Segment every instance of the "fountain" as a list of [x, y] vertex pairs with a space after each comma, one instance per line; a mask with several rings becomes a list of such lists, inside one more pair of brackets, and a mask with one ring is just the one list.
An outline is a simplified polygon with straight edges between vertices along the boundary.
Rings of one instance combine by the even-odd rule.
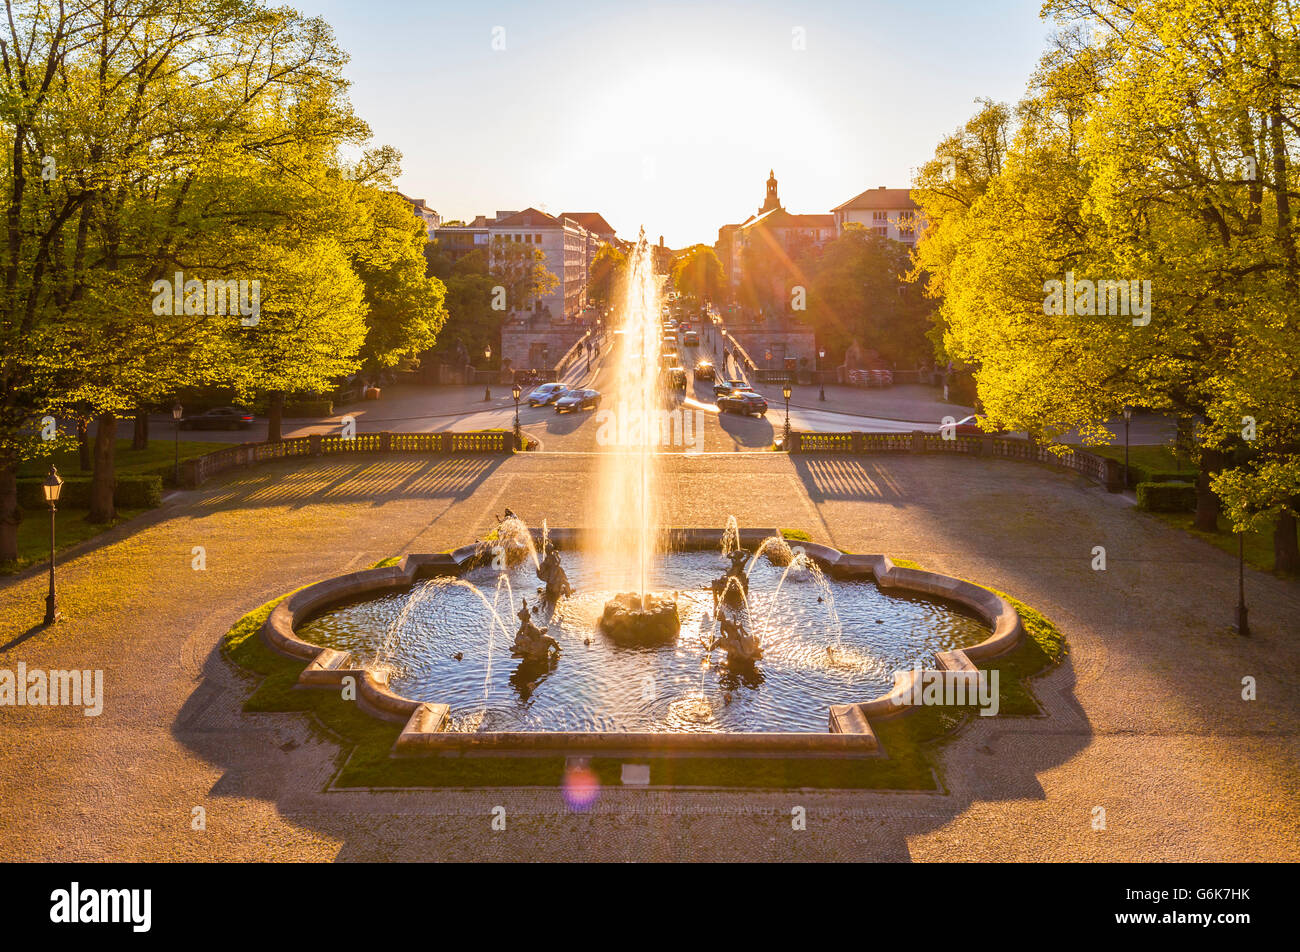
[[747, 631], [739, 618], [729, 618], [724, 610], [719, 610], [718, 615], [720, 634], [710, 645], [709, 652], [721, 647], [726, 652], [730, 664], [752, 664], [763, 657], [763, 649], [757, 636]]
[[746, 565], [750, 562], [748, 552], [743, 549], [735, 549], [727, 553], [726, 557], [731, 564], [723, 576], [712, 581], [711, 587], [715, 612], [720, 604], [737, 610], [746, 605], [749, 591], [749, 582]]
[[548, 539], [542, 544], [546, 555], [536, 569], [536, 575], [545, 584], [537, 591], [549, 602], [554, 603], [561, 597], [572, 597], [573, 591], [560, 561], [557, 545]]
[[650, 643], [674, 640], [680, 629], [680, 616], [674, 595], [649, 591], [649, 579], [660, 551], [656, 447], [664, 391], [660, 370], [661, 316], [659, 299], [661, 278], [654, 271], [654, 256], [643, 229], [628, 263], [627, 286], [622, 310], [621, 349], [616, 355], [614, 406], [632, 418], [618, 430], [627, 433], [630, 446], [619, 447], [605, 454], [595, 497], [602, 510], [595, 515], [600, 528], [598, 546], [617, 595], [607, 601], [600, 616], [600, 629], [613, 640], [631, 643]]
[[525, 598], [517, 615], [521, 623], [511, 650], [512, 656], [521, 657], [528, 661], [540, 661], [547, 660], [553, 651], [558, 654], [560, 648], [558, 642], [547, 634], [548, 628], [539, 627], [534, 623]]

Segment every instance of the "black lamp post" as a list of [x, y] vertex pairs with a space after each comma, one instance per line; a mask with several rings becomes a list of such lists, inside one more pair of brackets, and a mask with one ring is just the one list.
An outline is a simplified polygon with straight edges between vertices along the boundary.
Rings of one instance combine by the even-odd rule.
[[1124, 484], [1126, 491], [1129, 487], [1130, 480], [1129, 475], [1129, 427], [1133, 410], [1131, 406], [1125, 405], [1123, 409], [1123, 415], [1125, 426], [1125, 447], [1124, 470]]
[[514, 425], [514, 435], [516, 448], [522, 448], [522, 435], [519, 414], [519, 403], [521, 395], [521, 389], [517, 382], [513, 387], [512, 392], [515, 406]]
[[788, 452], [790, 448], [791, 430], [789, 416], [789, 403], [792, 393], [792, 389], [788, 381], [784, 384], [782, 392], [785, 402], [785, 418], [783, 430], [783, 448]]
[[1250, 631], [1248, 621], [1248, 613], [1244, 595], [1244, 532], [1238, 532], [1239, 548], [1239, 599], [1237, 609], [1237, 622], [1236, 626], [1239, 636], [1250, 636]]
[[43, 485], [44, 496], [50, 508], [50, 551], [49, 588], [46, 600], [45, 625], [53, 624], [59, 617], [56, 607], [55, 584], [55, 517], [57, 504], [61, 491], [62, 481], [53, 465]]
[[820, 369], [820, 363], [825, 357], [825, 350], [823, 348], [818, 351], [818, 374], [820, 387], [819, 400], [824, 402], [826, 400], [826, 396], [824, 386], [824, 379], [822, 376]]
[[[491, 369], [485, 365], [490, 364], [491, 354], [491, 349], [490, 344], [486, 344], [484, 349], [485, 369]], [[485, 392], [484, 401], [491, 401], [490, 383], [485, 386]]]
[[177, 487], [180, 487], [179, 472], [179, 432], [180, 422], [183, 415], [183, 406], [177, 401], [172, 408], [172, 415], [174, 423], [174, 482]]

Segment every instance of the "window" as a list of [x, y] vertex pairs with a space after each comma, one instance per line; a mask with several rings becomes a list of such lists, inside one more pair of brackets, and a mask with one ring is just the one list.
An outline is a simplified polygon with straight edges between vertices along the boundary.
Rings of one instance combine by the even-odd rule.
[[542, 234], [535, 234], [535, 243], [540, 244], [542, 243]]
[[888, 211], [873, 211], [873, 221], [888, 221]]

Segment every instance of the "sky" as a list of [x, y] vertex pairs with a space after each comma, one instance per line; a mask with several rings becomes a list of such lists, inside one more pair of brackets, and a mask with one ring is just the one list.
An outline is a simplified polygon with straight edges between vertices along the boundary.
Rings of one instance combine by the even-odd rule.
[[978, 97], [1014, 103], [1020, 98], [1052, 29], [1038, 14], [1042, 0], [894, 0], [750, 2], [477, 2], [432, 0], [289, 0], [299, 11], [327, 19], [351, 59], [347, 69], [354, 109], [373, 129], [374, 143], [394, 146], [404, 154], [399, 188], [453, 220], [533, 206], [549, 212], [599, 211], [623, 238], [635, 238], [640, 227], [673, 247], [715, 242], [720, 225], [742, 221], [762, 204], [769, 169], [775, 169], [782, 204], [794, 213], [824, 213], [869, 187], [908, 187], [914, 170], [932, 156], [936, 143], [974, 114]]

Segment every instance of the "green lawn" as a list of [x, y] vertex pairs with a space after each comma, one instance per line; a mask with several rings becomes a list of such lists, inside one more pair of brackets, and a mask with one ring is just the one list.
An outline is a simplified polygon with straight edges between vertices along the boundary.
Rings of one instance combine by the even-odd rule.
[[[1151, 473], [1186, 473], [1190, 479], [1194, 479], [1197, 472], [1196, 465], [1184, 458], [1177, 457], [1169, 445], [1133, 445], [1129, 451], [1129, 463], [1132, 474], [1130, 484], [1148, 480]], [[1123, 462], [1124, 458], [1124, 445], [1093, 446], [1083, 447], [1086, 451]]]
[[[170, 466], [174, 460], [175, 448], [172, 439], [152, 438], [148, 447], [142, 450], [131, 450], [131, 438], [117, 440], [115, 451], [115, 471], [120, 474], [139, 474], [162, 470]], [[51, 456], [36, 460], [29, 460], [20, 467], [19, 476], [45, 476], [51, 464], [57, 466], [61, 475], [81, 475], [78, 450], [74, 445], [57, 451]], [[193, 441], [182, 440], [179, 444], [179, 455], [182, 460], [203, 455], [216, 450], [231, 447], [232, 443]]]
[[[18, 559], [14, 562], [0, 565], [0, 575], [12, 574], [22, 570], [35, 563], [49, 560], [49, 512], [23, 510], [23, 519], [18, 528]], [[144, 510], [119, 510], [115, 521], [111, 524], [93, 524], [86, 521], [87, 510], [68, 510], [60, 509], [57, 514], [56, 535], [56, 549], [60, 551], [77, 544], [137, 515]]]
[[[1194, 513], [1150, 513], [1170, 525], [1183, 530], [1234, 556], [1238, 553], [1238, 537], [1231, 530], [1229, 521], [1220, 515], [1217, 532], [1212, 533], [1193, 528]], [[1257, 569], [1282, 576], [1287, 573], [1278, 573], [1274, 567], [1274, 531], [1271, 526], [1263, 530], [1256, 530], [1245, 533], [1244, 557], [1247, 563]]]

